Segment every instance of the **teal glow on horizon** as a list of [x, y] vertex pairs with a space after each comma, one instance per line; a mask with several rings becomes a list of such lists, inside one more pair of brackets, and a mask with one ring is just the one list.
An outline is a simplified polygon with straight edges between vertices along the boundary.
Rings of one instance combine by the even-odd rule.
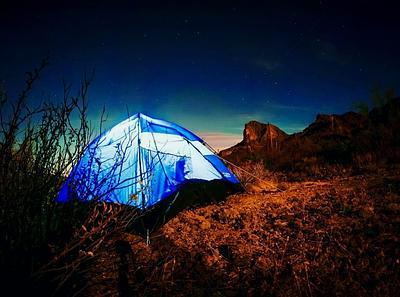
[[62, 79], [77, 87], [84, 72], [95, 70], [94, 80], [89, 90], [89, 113], [94, 127], [98, 126], [99, 115], [104, 105], [109, 116], [106, 126], [112, 126], [138, 111], [178, 123], [197, 133], [241, 136], [244, 124], [252, 120], [274, 124], [289, 134], [301, 131], [313, 121], [318, 113], [343, 113], [351, 110], [355, 101], [369, 101], [371, 87], [378, 82], [383, 88], [390, 87], [400, 89], [400, 58], [400, 31], [397, 22], [397, 10], [387, 5], [377, 5], [364, 2], [361, 11], [358, 3], [346, 3], [318, 1], [305, 4], [282, 1], [271, 3], [258, 1], [254, 3], [221, 1], [190, 3], [183, 4], [162, 2], [155, 4], [127, 1], [117, 5], [97, 0], [96, 4], [70, 1], [64, 4], [51, 2], [38, 6], [36, 2], [19, 3], [8, 1], [0, 11], [2, 45], [0, 49], [0, 82], [4, 82], [11, 98], [15, 98], [22, 88], [25, 72], [34, 68], [46, 54], [50, 54], [50, 63], [32, 93], [31, 102], [34, 107], [45, 99], [55, 102], [62, 100]]

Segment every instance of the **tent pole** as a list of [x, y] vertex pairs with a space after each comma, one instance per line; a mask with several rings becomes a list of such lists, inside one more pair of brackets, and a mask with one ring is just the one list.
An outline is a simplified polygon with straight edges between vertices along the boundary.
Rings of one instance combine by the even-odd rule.
[[140, 121], [140, 112], [138, 115], [138, 151], [139, 167], [139, 171], [140, 177], [139, 181], [140, 187], [140, 193], [141, 197], [142, 209], [143, 211], [145, 208], [145, 199], [143, 190], [143, 186], [142, 169], [141, 161], [140, 144], [140, 134], [141, 130]]

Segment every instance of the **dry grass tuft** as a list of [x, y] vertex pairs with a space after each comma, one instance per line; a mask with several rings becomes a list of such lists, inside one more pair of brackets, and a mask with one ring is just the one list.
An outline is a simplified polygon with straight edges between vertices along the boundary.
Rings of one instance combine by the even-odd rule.
[[231, 166], [231, 169], [235, 174], [248, 193], [264, 193], [273, 192], [279, 190], [277, 176], [266, 168], [262, 162], [258, 162], [256, 163], [252, 162], [248, 162], [244, 164], [239, 168]]

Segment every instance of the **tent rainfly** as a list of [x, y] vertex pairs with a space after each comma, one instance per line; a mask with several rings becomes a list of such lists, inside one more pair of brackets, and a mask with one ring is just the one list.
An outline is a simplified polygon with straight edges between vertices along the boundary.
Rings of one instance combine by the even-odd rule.
[[176, 124], [166, 121], [149, 117], [141, 113], [137, 114], [118, 124], [102, 134], [89, 144], [78, 163], [73, 169], [62, 187], [58, 197], [58, 201], [65, 202], [74, 197], [81, 200], [90, 200], [112, 202], [129, 205], [144, 210], [148, 209], [178, 192], [185, 183], [192, 181], [203, 181], [220, 180], [233, 184], [238, 184], [239, 180], [235, 176], [215, 154], [208, 148], [203, 140], [188, 130]]

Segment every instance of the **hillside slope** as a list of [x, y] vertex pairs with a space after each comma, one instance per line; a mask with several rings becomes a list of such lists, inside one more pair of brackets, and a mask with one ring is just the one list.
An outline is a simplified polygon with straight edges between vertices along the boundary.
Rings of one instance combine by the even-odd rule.
[[[291, 171], [302, 171], [306, 172], [312, 169], [310, 174], [318, 176], [318, 170], [327, 166], [338, 165], [348, 166], [355, 170], [377, 162], [389, 164], [400, 162], [400, 137], [398, 132], [400, 128], [400, 98], [395, 98], [381, 108], [375, 108], [366, 116], [354, 112], [350, 112], [340, 115], [317, 115], [316, 120], [301, 132], [290, 135], [286, 134], [278, 128], [270, 124], [264, 124], [251, 122], [245, 125], [243, 141], [236, 145], [220, 152], [221, 157], [237, 164], [257, 160], [265, 162], [272, 169]], [[257, 133], [257, 129], [252, 129], [253, 125], [263, 127], [267, 126], [275, 132], [268, 137], [264, 137], [265, 133]], [[249, 137], [254, 130], [256, 137]]]

